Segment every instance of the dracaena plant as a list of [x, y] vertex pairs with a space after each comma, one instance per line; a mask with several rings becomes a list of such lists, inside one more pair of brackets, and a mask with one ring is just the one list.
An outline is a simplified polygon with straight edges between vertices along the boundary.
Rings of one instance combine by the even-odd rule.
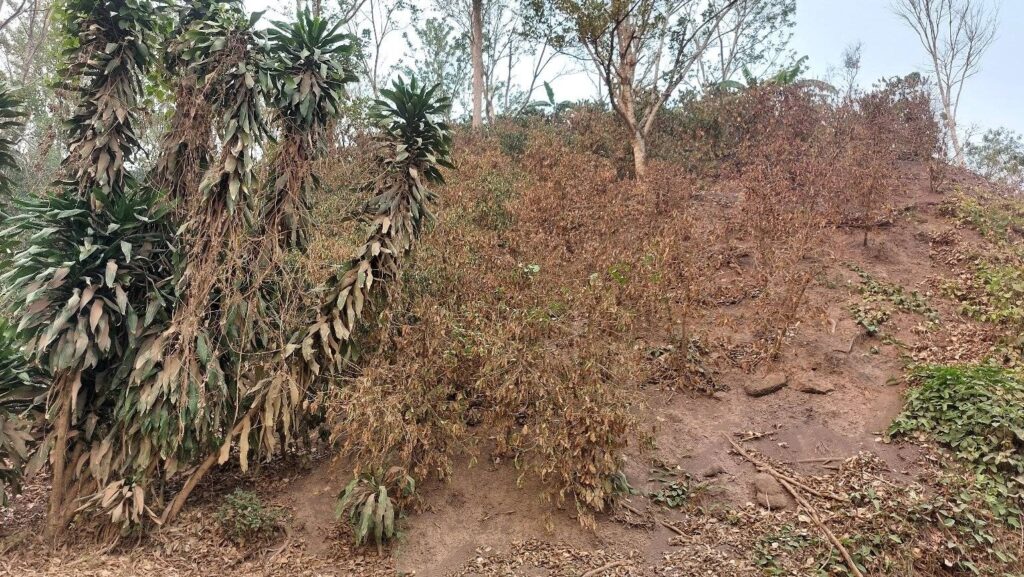
[[267, 200], [263, 207], [261, 218], [275, 247], [282, 249], [306, 247], [310, 222], [310, 189], [318, 183], [312, 168], [313, 161], [322, 154], [327, 142], [327, 132], [340, 113], [346, 84], [356, 80], [351, 63], [356, 44], [354, 37], [340, 30], [343, 22], [311, 16], [309, 10], [299, 11], [294, 23], [276, 22], [268, 32], [272, 57], [269, 63], [273, 86], [271, 101], [281, 138], [270, 162]]
[[108, 461], [91, 463], [86, 470], [74, 471], [64, 459], [118, 437], [109, 433], [118, 428], [117, 419], [131, 415], [134, 408], [120, 406], [129, 393], [123, 368], [131, 364], [139, 341], [163, 319], [171, 299], [172, 249], [167, 206], [156, 191], [142, 188], [111, 196], [95, 190], [92, 199], [103, 204], [103, 210], [92, 212], [89, 200], [72, 193], [14, 201], [18, 213], [10, 219], [1, 239], [18, 247], [3, 263], [6, 273], [0, 277], [9, 301], [18, 303], [18, 330], [28, 357], [49, 376], [48, 416], [54, 424], [52, 436], [55, 477], [52, 499], [54, 532], [68, 520], [75, 507], [69, 495], [88, 494], [120, 465]]
[[324, 291], [329, 297], [317, 309], [315, 319], [274, 355], [270, 363], [257, 367], [263, 377], [249, 382], [234, 411], [234, 425], [226, 428], [221, 444], [194, 471], [164, 513], [163, 520], [168, 522], [179, 512], [190, 492], [212, 467], [227, 460], [231, 443], [237, 440], [241, 465], [245, 468], [250, 450], [257, 445], [260, 456], [270, 456], [282, 438], [286, 441], [308, 416], [305, 404], [318, 393], [312, 386], [325, 367], [332, 372], [341, 369], [348, 358], [350, 340], [373, 287], [382, 285], [377, 281], [398, 277], [401, 256], [413, 248], [434, 197], [426, 184], [441, 181], [440, 167], [450, 167], [450, 133], [448, 127], [434, 116], [446, 114], [448, 101], [436, 95], [436, 89], [399, 81], [385, 96], [376, 115], [381, 124], [378, 165], [380, 176], [361, 189], [371, 197], [367, 204], [364, 219], [369, 229], [367, 240], [341, 270], [332, 277]]
[[326, 367], [332, 371], [341, 371], [349, 358], [350, 342], [363, 309], [371, 297], [371, 289], [382, 280], [399, 278], [401, 258], [414, 248], [426, 220], [430, 219], [435, 195], [427, 184], [444, 182], [440, 168], [451, 168], [451, 130], [442, 120], [450, 106], [449, 99], [438, 94], [438, 86], [424, 87], [414, 79], [407, 83], [399, 77], [390, 89], [381, 90], [382, 99], [378, 100], [371, 114], [381, 130], [378, 164], [381, 175], [363, 188], [370, 197], [364, 207], [362, 220], [370, 229], [365, 243], [357, 249], [350, 261], [329, 279], [327, 298], [301, 342], [301, 354], [312, 374], [318, 374]]
[[[183, 56], [199, 80], [200, 96], [210, 105], [220, 146], [196, 187], [181, 197], [179, 241], [183, 247], [175, 289], [178, 301], [168, 330], [141, 344], [139, 358], [132, 370], [131, 381], [161, 402], [178, 410], [173, 419], [186, 434], [170, 435], [167, 440], [182, 453], [166, 463], [169, 472], [196, 455], [218, 450], [220, 443], [255, 394], [250, 363], [262, 357], [260, 336], [266, 315], [257, 290], [267, 269], [254, 265], [253, 233], [260, 225], [252, 219], [256, 193], [253, 175], [259, 146], [269, 136], [263, 113], [263, 100], [269, 83], [263, 37], [254, 27], [259, 14], [247, 18], [237, 5], [230, 5], [191, 26], [183, 35]], [[194, 483], [189, 482], [164, 510], [163, 519], [170, 519], [179, 511]], [[204, 462], [204, 471], [213, 464]]]
[[45, 389], [40, 384], [38, 371], [28, 363], [21, 350], [21, 343], [14, 328], [5, 321], [0, 319], [0, 506], [7, 506], [9, 494], [19, 491], [23, 474], [39, 468], [45, 455], [36, 452], [38, 438], [36, 425], [39, 419], [39, 414], [36, 408], [40, 406]]
[[72, 38], [73, 44], [66, 54], [67, 66], [61, 71], [64, 87], [73, 93], [77, 101], [72, 116], [67, 122], [69, 152], [64, 162], [69, 184], [77, 187], [78, 194], [91, 200], [92, 206], [98, 206], [97, 190], [107, 196], [115, 196], [132, 184], [128, 163], [140, 146], [135, 127], [144, 74], [151, 63], [150, 45], [155, 45], [159, 27], [153, 5], [147, 0], [70, 0], [63, 5], [65, 33]]
[[8, 86], [0, 82], [0, 197], [7, 197], [12, 193], [14, 173], [17, 169], [16, 148], [18, 139], [17, 134], [22, 127], [24, 114], [21, 101]]
[[[348, 61], [352, 53], [352, 39], [339, 31], [340, 26], [301, 12], [295, 24], [275, 24], [268, 34], [268, 57], [253, 62], [258, 81], [223, 91], [214, 106], [222, 106], [230, 99], [237, 101], [248, 91], [254, 101], [243, 107], [228, 107], [225, 118], [236, 111], [258, 112], [258, 97], [266, 97], [281, 138], [269, 159], [267, 192], [259, 215], [248, 229], [231, 229], [210, 238], [221, 242], [222, 248], [206, 243], [207, 249], [188, 259], [186, 266], [200, 271], [199, 258], [225, 248], [218, 267], [194, 278], [217, 278], [212, 291], [189, 288], [189, 300], [210, 293], [219, 294], [216, 308], [202, 318], [223, 318], [220, 324], [208, 323], [198, 337], [214, 349], [202, 370], [222, 375], [227, 391], [222, 414], [235, 420], [216, 430], [228, 432], [223, 445], [214, 448], [164, 512], [168, 521], [177, 514], [195, 483], [215, 463], [227, 460], [225, 448], [237, 437], [241, 469], [247, 469], [250, 451], [265, 459], [293, 441], [306, 420], [304, 386], [278, 352], [288, 343], [279, 342], [287, 307], [303, 301], [287, 281], [285, 249], [303, 246], [308, 225], [308, 193], [315, 180], [311, 163], [324, 149], [330, 123], [338, 116], [344, 85], [352, 80]], [[207, 173], [222, 179], [211, 187], [204, 179], [204, 197], [216, 202], [219, 196], [211, 196], [215, 191], [231, 192], [222, 175], [251, 166], [224, 157], [221, 170]], [[228, 123], [226, 130], [253, 128], [234, 150], [246, 150], [266, 135], [260, 118]], [[240, 188], [248, 200], [253, 193], [247, 172]], [[205, 311], [180, 307], [182, 316]], [[208, 234], [221, 224], [196, 229]], [[246, 355], [232, 355], [230, 351], [244, 351]], [[210, 214], [209, 202], [203, 202], [206, 212]]]
[[[0, 239], [4, 245], [2, 285], [27, 356], [44, 373], [47, 390], [46, 415], [51, 424], [48, 440], [52, 470], [48, 530], [58, 534], [80, 509], [82, 500], [105, 491], [108, 477], [129, 478], [146, 469], [146, 448], [121, 445], [139, 408], [123, 402], [131, 396], [126, 377], [140, 342], [169, 311], [173, 249], [167, 206], [158, 191], [139, 185], [128, 170], [139, 145], [133, 126], [141, 97], [143, 76], [151, 62], [149, 45], [156, 42], [159, 25], [152, 6], [146, 0], [70, 0], [61, 9], [71, 46], [61, 78], [76, 100], [73, 115], [68, 121], [69, 149], [64, 165], [67, 176], [48, 197], [17, 200]], [[139, 518], [145, 506], [140, 486], [128, 485], [129, 499], [118, 503], [120, 513]]]

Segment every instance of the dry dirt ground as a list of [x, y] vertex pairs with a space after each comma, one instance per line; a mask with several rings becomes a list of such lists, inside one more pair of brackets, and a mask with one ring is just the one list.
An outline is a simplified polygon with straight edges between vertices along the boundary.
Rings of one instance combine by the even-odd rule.
[[[885, 487], [914, 479], [929, 460], [915, 445], [884, 443], [882, 433], [899, 411], [905, 386], [902, 376], [908, 355], [957, 356], [957, 343], [946, 330], [915, 331], [922, 318], [900, 313], [888, 323], [903, 349], [868, 335], [852, 320], [848, 307], [859, 279], [848, 263], [854, 263], [874, 276], [929, 294], [952, 272], [934, 257], [932, 239], [956, 225], [938, 210], [946, 197], [929, 193], [924, 172], [915, 166], [904, 180], [895, 222], [872, 233], [869, 248], [862, 247], [859, 230], [840, 231], [827, 273], [808, 288], [806, 312], [778, 361], [769, 371], [785, 377], [785, 387], [759, 398], [747, 394], [745, 386], [762, 382], [767, 374], [747, 375], [719, 351], [707, 361], [721, 390], [707, 396], [653, 385], [637, 393], [646, 396], [644, 421], [653, 438], [649, 448], [630, 450], [626, 475], [639, 494], [628, 498], [623, 506], [599, 518], [596, 532], [579, 526], [572, 510], [556, 510], [528, 486], [517, 486], [517, 473], [510, 462], [460, 462], [450, 483], [429, 483], [422, 488], [422, 508], [404, 521], [402, 541], [381, 556], [372, 548], [351, 548], [349, 533], [334, 520], [334, 499], [348, 478], [344, 465], [327, 458], [277, 464], [245, 477], [228, 471], [209, 480], [181, 521], [140, 542], [125, 540], [108, 550], [99, 550], [85, 538], [52, 551], [40, 539], [43, 487], [30, 487], [0, 519], [0, 574], [7, 575], [477, 575], [551, 576], [556, 575], [760, 575], [748, 549], [756, 534], [789, 526], [804, 536], [816, 532], [775, 480], [732, 451], [727, 436], [768, 457], [813, 486], [813, 479], [845, 474], [839, 464], [852, 457]], [[290, 512], [286, 533], [264, 544], [239, 547], [222, 538], [211, 521], [221, 496], [236, 487], [248, 487]], [[690, 475], [700, 490], [692, 505], [675, 511], [654, 504], [646, 495], [664, 485], [650, 480], [654, 466]], [[713, 351], [729, 350], [731, 328], [750, 321], [751, 309], [741, 304], [719, 310], [716, 332], [708, 336]], [[935, 295], [931, 302], [944, 318], [959, 318], [952, 304]], [[722, 283], [743, 271], [723, 271]]]

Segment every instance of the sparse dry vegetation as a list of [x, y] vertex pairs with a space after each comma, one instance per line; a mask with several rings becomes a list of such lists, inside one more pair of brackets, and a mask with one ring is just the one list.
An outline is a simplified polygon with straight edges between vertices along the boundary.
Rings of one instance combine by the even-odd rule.
[[[355, 96], [355, 59], [368, 57], [338, 21], [307, 10], [265, 29], [236, 2], [202, 2], [167, 19], [144, 0], [73, 0], [62, 14], [70, 39], [64, 89], [74, 105], [64, 177], [42, 196], [12, 193], [0, 234], [2, 306], [12, 321], [0, 325], [0, 555], [0, 572], [62, 574], [61, 556], [85, 555], [98, 541], [107, 549], [84, 563], [96, 571], [153, 557], [152, 570], [208, 572], [210, 559], [231, 558], [225, 573], [395, 574], [390, 550], [432, 566], [439, 548], [458, 552], [438, 565], [457, 575], [743, 575], [1015, 575], [1021, 571], [1021, 363], [1024, 356], [1024, 208], [1006, 189], [946, 163], [945, 128], [924, 79], [916, 74], [845, 92], [802, 76], [803, 59], [763, 79], [752, 73], [671, 99], [630, 91], [647, 78], [603, 79], [652, 119], [643, 128], [598, 104], [547, 101], [493, 117], [485, 130], [451, 124], [450, 86], [403, 79], [373, 87], [375, 99]], [[15, 188], [12, 139], [0, 140], [0, 189]], [[153, 92], [170, 105], [163, 133], [142, 121]], [[20, 104], [0, 89], [0, 132], [16, 127]], [[733, 5], [718, 2], [704, 18], [719, 27]], [[587, 550], [595, 533], [608, 540], [600, 551]], [[599, 42], [604, 28], [577, 40]], [[138, 159], [152, 146], [153, 166]]]

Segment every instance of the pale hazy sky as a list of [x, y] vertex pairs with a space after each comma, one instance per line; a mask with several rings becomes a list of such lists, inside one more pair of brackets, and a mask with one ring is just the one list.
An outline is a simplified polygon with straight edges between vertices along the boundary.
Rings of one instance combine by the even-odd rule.
[[[798, 0], [797, 23], [792, 46], [800, 55], [809, 55], [812, 74], [823, 75], [829, 66], [839, 66], [843, 48], [859, 40], [863, 43], [861, 82], [867, 84], [883, 76], [901, 75], [914, 71], [926, 72], [926, 58], [914, 32], [892, 13], [889, 0]], [[981, 128], [1006, 126], [1024, 134], [1024, 4], [1024, 0], [1002, 0], [997, 38], [983, 59], [981, 73], [968, 81], [961, 101], [960, 122], [966, 126], [976, 124]]]
[[[891, 0], [797, 0], [797, 23], [791, 46], [799, 56], [809, 55], [810, 75], [823, 78], [831, 67], [838, 67], [845, 47], [858, 41], [863, 43], [860, 83], [867, 87], [879, 78], [926, 71], [927, 60], [914, 32], [891, 11]], [[973, 125], [982, 130], [1003, 125], [1024, 134], [1024, 0], [1001, 0], [1000, 22], [996, 40], [983, 59], [981, 72], [969, 81], [962, 98], [959, 123], [967, 130]], [[575, 100], [594, 96], [594, 86], [583, 74], [560, 77], [552, 83], [558, 100]], [[392, 65], [402, 59], [405, 45], [397, 33], [385, 46], [384, 61]], [[245, 0], [251, 10], [271, 8], [270, 12], [291, 11], [292, 1]], [[539, 90], [533, 97], [543, 99], [543, 91]], [[426, 0], [411, 1], [426, 4]]]

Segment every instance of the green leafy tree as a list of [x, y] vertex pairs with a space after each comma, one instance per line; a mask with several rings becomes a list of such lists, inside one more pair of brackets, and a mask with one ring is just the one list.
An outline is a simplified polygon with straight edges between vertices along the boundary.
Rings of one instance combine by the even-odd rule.
[[423, 19], [414, 18], [411, 24], [411, 33], [407, 30], [403, 35], [408, 49], [412, 56], [411, 63], [403, 66], [402, 71], [407, 76], [416, 76], [427, 86], [435, 85], [439, 86], [439, 95], [455, 101], [459, 100], [463, 109], [469, 109], [467, 97], [469, 85], [470, 61], [468, 38], [459, 32], [445, 19], [431, 17]]
[[970, 166], [984, 177], [1018, 191], [1024, 190], [1024, 137], [1017, 133], [1005, 128], [987, 130], [982, 136], [980, 142], [967, 144], [966, 150], [967, 158]]

